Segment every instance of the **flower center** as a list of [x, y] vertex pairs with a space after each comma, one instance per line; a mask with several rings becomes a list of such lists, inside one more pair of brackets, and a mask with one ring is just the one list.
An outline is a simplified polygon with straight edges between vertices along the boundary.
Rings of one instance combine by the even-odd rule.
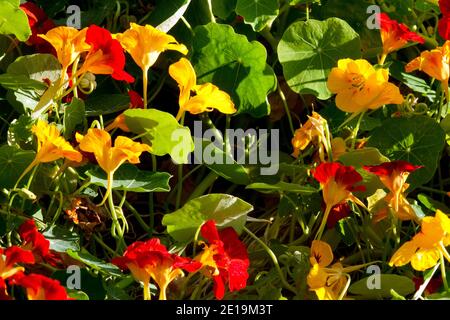
[[364, 87], [365, 83], [365, 79], [363, 75], [355, 73], [351, 73], [348, 80], [352, 87], [355, 88], [359, 89], [361, 91]]

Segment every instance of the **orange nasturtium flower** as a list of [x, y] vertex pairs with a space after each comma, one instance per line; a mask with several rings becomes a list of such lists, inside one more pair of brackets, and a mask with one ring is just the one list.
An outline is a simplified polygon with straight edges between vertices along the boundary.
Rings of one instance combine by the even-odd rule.
[[336, 162], [332, 163], [322, 163], [314, 169], [313, 174], [314, 178], [319, 182], [322, 188], [323, 197], [326, 207], [322, 221], [316, 236], [316, 239], [320, 239], [321, 236], [332, 208], [337, 205], [348, 201], [352, 201], [359, 205], [364, 206], [362, 202], [352, 194], [352, 191], [361, 191], [365, 190], [365, 186], [354, 186], [363, 180], [362, 176], [351, 166], [345, 166]]
[[[211, 83], [205, 83], [197, 86], [196, 72], [188, 59], [182, 58], [180, 60], [169, 67], [169, 74], [178, 84], [180, 90], [179, 101], [179, 106], [180, 108], [176, 118], [178, 121], [186, 110], [193, 114], [197, 114], [216, 109], [225, 114], [232, 114], [236, 112], [235, 106], [228, 93], [222, 91], [216, 86]], [[191, 97], [191, 93], [195, 93], [195, 95]]]
[[110, 135], [107, 131], [95, 128], [90, 128], [85, 136], [78, 133], [76, 134], [76, 138], [82, 151], [93, 153], [99, 165], [107, 174], [107, 191], [100, 205], [101, 205], [105, 202], [112, 190], [112, 185], [114, 172], [126, 161], [135, 164], [140, 162], [139, 157], [142, 152], [151, 150], [150, 146], [136, 142], [124, 136], [119, 136], [115, 139], [114, 146], [112, 146], [112, 140]]
[[144, 106], [146, 109], [147, 101], [147, 94], [148, 72], [150, 68], [156, 61], [161, 53], [167, 50], [175, 50], [185, 55], [189, 52], [186, 46], [178, 43], [174, 37], [159, 30], [150, 25], [141, 26], [135, 23], [130, 23], [130, 28], [122, 33], [115, 34], [114, 36], [121, 44], [124, 49], [131, 55], [133, 59], [143, 72], [143, 80]]
[[190, 272], [195, 272], [202, 266], [199, 262], [173, 254], [169, 253], [164, 245], [161, 244], [159, 238], [153, 238], [144, 242], [140, 241], [136, 241], [127, 248], [123, 256], [114, 258], [111, 262], [118, 266], [123, 270], [130, 270], [135, 280], [143, 283], [144, 287], [144, 300], [151, 300], [149, 286], [151, 278], [156, 282], [160, 290], [159, 300], [166, 300], [166, 290], [169, 284], [176, 278], [184, 275], [183, 270]]
[[82, 158], [81, 153], [75, 150], [64, 138], [60, 136], [60, 133], [55, 124], [48, 124], [46, 121], [38, 120], [36, 125], [32, 125], [32, 132], [37, 136], [37, 152], [35, 158], [25, 170], [16, 182], [16, 186], [25, 175], [33, 168], [40, 163], [52, 162], [61, 158], [65, 158], [77, 162], [81, 162]]
[[43, 34], [37, 35], [46, 40], [53, 46], [56, 51], [58, 60], [61, 63], [63, 71], [61, 77], [63, 80], [69, 66], [76, 60], [80, 53], [84, 52], [89, 50], [90, 45], [85, 42], [87, 27], [79, 31], [73, 27], [61, 26], [52, 29], [48, 31], [45, 35]]
[[386, 162], [379, 165], [369, 166], [362, 167], [367, 171], [377, 175], [385, 186], [389, 189], [390, 193], [385, 198], [386, 201], [394, 211], [397, 217], [401, 220], [408, 220], [417, 219], [413, 209], [408, 202], [404, 193], [408, 189], [409, 185], [406, 181], [410, 173], [424, 166], [415, 166], [408, 162], [400, 160], [390, 162]]
[[363, 267], [368, 264], [346, 267], [345, 267], [339, 262], [332, 264], [334, 257], [331, 248], [328, 243], [318, 240], [313, 240], [311, 247], [310, 260], [311, 268], [307, 277], [307, 283], [311, 291], [315, 292], [319, 300], [339, 300], [343, 299], [350, 284], [351, 279], [348, 273], [355, 271]]
[[390, 260], [389, 265], [399, 267], [411, 263], [411, 265], [415, 270], [422, 271], [426, 270], [435, 266], [440, 259], [443, 264], [444, 258], [450, 263], [450, 256], [446, 248], [446, 247], [450, 245], [450, 220], [448, 216], [438, 209], [434, 217], [428, 216], [423, 218], [421, 222], [421, 231], [412, 238], [412, 240], [406, 242], [396, 251]]
[[383, 64], [387, 55], [390, 53], [400, 49], [405, 46], [409, 42], [418, 42], [422, 44], [426, 41], [418, 34], [409, 30], [409, 28], [404, 24], [390, 19], [388, 15], [384, 13], [379, 13], [380, 24], [381, 38], [383, 46], [383, 53], [380, 60], [380, 64]]
[[417, 70], [423, 71], [430, 76], [440, 81], [448, 101], [450, 101], [448, 90], [448, 83], [450, 75], [450, 40], [447, 40], [441, 47], [437, 47], [432, 50], [428, 50], [421, 52], [420, 56], [415, 58], [405, 66], [405, 72], [411, 72]]
[[389, 73], [387, 69], [380, 68], [376, 69], [366, 60], [362, 59], [353, 60], [351, 59], [340, 59], [337, 66], [332, 69], [328, 77], [327, 85], [330, 91], [337, 94], [336, 99], [336, 106], [343, 111], [356, 114], [367, 111], [369, 109], [377, 109], [386, 104], [400, 104], [405, 100], [400, 92], [398, 87], [388, 81], [389, 77]]
[[294, 136], [291, 141], [294, 150], [292, 154], [295, 158], [298, 158], [300, 151], [305, 150], [308, 145], [312, 143], [318, 145], [319, 149], [319, 153], [321, 161], [324, 162], [324, 149], [327, 149], [327, 138], [325, 132], [327, 124], [327, 121], [323, 118], [317, 113], [313, 111], [312, 116], [308, 116], [307, 122], [300, 128], [295, 131]]

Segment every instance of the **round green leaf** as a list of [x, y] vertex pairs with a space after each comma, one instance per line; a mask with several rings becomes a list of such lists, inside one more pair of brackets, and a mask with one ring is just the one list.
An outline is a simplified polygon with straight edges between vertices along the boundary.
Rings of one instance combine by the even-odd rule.
[[[386, 298], [391, 297], [391, 289], [393, 289], [399, 294], [403, 296], [413, 293], [415, 290], [415, 286], [413, 281], [408, 277], [391, 274], [383, 274], [377, 275], [375, 274], [370, 277], [362, 279], [352, 284], [349, 288], [349, 292], [353, 294], [358, 295], [365, 298]], [[372, 285], [376, 283], [375, 278], [371, 278], [380, 276], [380, 284], [379, 288], [372, 288], [371, 284]]]
[[192, 241], [199, 227], [207, 220], [214, 219], [218, 227], [232, 227], [238, 232], [242, 231], [246, 221], [247, 213], [253, 210], [253, 206], [237, 197], [226, 194], [210, 194], [193, 199], [188, 202], [180, 209], [172, 213], [165, 215], [162, 221], [163, 225], [167, 226], [168, 233], [176, 240], [180, 242], [185, 243]]
[[245, 23], [250, 24], [254, 30], [258, 32], [262, 30], [267, 24], [269, 24], [277, 17], [279, 9], [279, 5], [278, 0], [237, 0], [236, 9], [236, 13], [244, 18]]
[[197, 74], [199, 83], [211, 82], [230, 95], [239, 113], [247, 113], [255, 117], [261, 117], [270, 114], [270, 108], [266, 100], [267, 95], [275, 89], [276, 79], [273, 70], [266, 64], [267, 54], [266, 50], [262, 44], [256, 41], [249, 42], [245, 36], [237, 34], [230, 25], [211, 23], [206, 25], [199, 26], [194, 29], [195, 35], [193, 41], [193, 51], [192, 61]]
[[292, 90], [298, 93], [311, 94], [316, 96], [320, 99], [327, 99], [331, 97], [331, 93], [328, 89], [326, 84], [328, 75], [332, 68], [336, 66], [339, 59], [346, 58], [359, 58], [361, 54], [360, 41], [359, 36], [345, 21], [338, 18], [330, 18], [324, 21], [319, 21], [311, 19], [306, 22], [302, 21], [294, 23], [285, 31], [278, 47], [278, 56], [283, 68], [283, 72], [288, 84]]
[[416, 165], [421, 165], [425, 167], [412, 172], [408, 179], [408, 183], [411, 185], [409, 190], [426, 183], [432, 178], [437, 168], [438, 162], [445, 143], [445, 134], [441, 127], [433, 120], [426, 116], [415, 116], [410, 118], [392, 118], [383, 122], [382, 126], [373, 130], [368, 145], [378, 148], [380, 152], [388, 157], [392, 160], [404, 160]]
[[0, 0], [0, 34], [13, 34], [21, 41], [26, 41], [31, 34], [27, 16], [24, 11], [19, 8], [20, 2], [19, 0]]
[[194, 143], [192, 139], [190, 129], [186, 127], [181, 126], [175, 118], [169, 113], [153, 109], [131, 109], [124, 112], [126, 119], [126, 124], [133, 133], [142, 134], [142, 139], [152, 147], [151, 153], [160, 156], [169, 154], [175, 162], [180, 164], [187, 162], [187, 155], [194, 150]]

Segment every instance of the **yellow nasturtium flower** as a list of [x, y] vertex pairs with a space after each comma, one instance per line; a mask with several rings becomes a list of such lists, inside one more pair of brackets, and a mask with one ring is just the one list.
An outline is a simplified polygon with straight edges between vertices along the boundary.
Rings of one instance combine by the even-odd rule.
[[87, 28], [81, 29], [83, 30], [78, 30], [72, 27], [61, 26], [52, 29], [48, 31], [45, 35], [43, 34], [37, 35], [50, 43], [54, 48], [57, 54], [58, 61], [61, 63], [63, 72], [61, 76], [63, 79], [68, 68], [76, 59], [80, 53], [90, 50], [90, 45], [85, 42]]
[[319, 153], [321, 157], [322, 163], [324, 160], [323, 154], [326, 147], [326, 141], [325, 128], [328, 122], [317, 113], [313, 111], [312, 116], [308, 116], [308, 120], [303, 125], [303, 126], [295, 131], [294, 136], [291, 141], [294, 150], [292, 154], [295, 158], [298, 158], [300, 151], [305, 150], [308, 145], [312, 143], [318, 145], [319, 149]]
[[55, 124], [49, 124], [45, 121], [39, 119], [36, 124], [32, 126], [32, 131], [37, 138], [37, 152], [35, 158], [28, 167], [27, 167], [19, 178], [16, 184], [33, 168], [40, 163], [52, 162], [59, 159], [64, 158], [77, 162], [81, 162], [82, 158], [81, 153], [75, 150], [64, 138], [60, 136], [60, 133]]
[[449, 40], [444, 43], [443, 47], [436, 47], [435, 49], [423, 51], [420, 56], [414, 59], [405, 66], [406, 72], [411, 72], [415, 70], [423, 71], [430, 76], [440, 81], [448, 101], [450, 101], [448, 91], [448, 83], [450, 75], [450, 42]]
[[448, 216], [438, 209], [434, 217], [428, 216], [423, 218], [421, 224], [421, 231], [412, 238], [412, 240], [406, 242], [396, 251], [390, 260], [389, 265], [399, 267], [410, 263], [413, 268], [418, 271], [423, 271], [433, 267], [437, 264], [440, 259], [445, 259], [450, 263], [450, 256], [446, 248], [446, 247], [450, 245], [450, 220]]
[[147, 87], [148, 77], [147, 73], [150, 68], [156, 61], [161, 53], [167, 50], [173, 50], [178, 51], [184, 55], [188, 53], [188, 50], [186, 46], [178, 43], [174, 37], [159, 30], [150, 25], [141, 26], [135, 23], [130, 23], [130, 28], [124, 32], [113, 35], [121, 44], [124, 49], [129, 53], [135, 62], [143, 71], [143, 84], [144, 88], [143, 93], [144, 97], [144, 106], [146, 109], [147, 101]]
[[358, 270], [368, 264], [346, 267], [345, 267], [339, 262], [332, 264], [334, 257], [331, 248], [328, 243], [318, 240], [313, 240], [311, 247], [310, 258], [311, 268], [307, 278], [307, 283], [311, 291], [315, 292], [319, 300], [339, 300], [343, 299], [350, 284], [351, 279], [348, 273]]
[[336, 106], [343, 111], [346, 112], [358, 114], [369, 109], [376, 109], [386, 104], [400, 104], [405, 100], [400, 92], [398, 87], [388, 81], [389, 77], [389, 73], [387, 69], [380, 68], [376, 69], [366, 60], [362, 59], [353, 60], [351, 59], [342, 59], [338, 61], [338, 66], [333, 68], [328, 77], [327, 85], [330, 91], [337, 94], [336, 99]]
[[104, 130], [94, 128], [90, 128], [85, 136], [77, 133], [76, 138], [79, 143], [80, 149], [86, 152], [94, 153], [96, 159], [99, 165], [107, 174], [108, 179], [107, 186], [107, 191], [103, 200], [100, 205], [104, 203], [111, 192], [114, 172], [126, 161], [135, 164], [140, 162], [139, 157], [142, 152], [151, 150], [150, 146], [136, 142], [124, 136], [119, 136], [115, 139], [114, 146], [112, 146], [112, 140], [110, 134]]
[[[199, 85], [196, 84], [196, 74], [194, 69], [189, 60], [182, 58], [180, 60], [169, 67], [169, 74], [178, 84], [180, 90], [179, 101], [180, 108], [176, 118], [179, 120], [185, 111], [189, 111], [192, 114], [198, 114], [206, 111], [210, 111], [216, 109], [225, 114], [232, 114], [236, 112], [235, 106], [227, 92], [222, 91], [216, 86], [211, 83], [207, 83]], [[191, 93], [195, 93], [195, 95], [191, 97]]]

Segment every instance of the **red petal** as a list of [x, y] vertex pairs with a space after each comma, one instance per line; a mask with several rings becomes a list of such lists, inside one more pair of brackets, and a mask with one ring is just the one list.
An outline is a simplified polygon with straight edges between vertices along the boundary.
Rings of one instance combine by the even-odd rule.
[[420, 168], [423, 168], [423, 166], [416, 166], [406, 161], [400, 160], [396, 160], [391, 162], [386, 162], [379, 165], [369, 166], [363, 166], [363, 167], [366, 171], [370, 172], [379, 176], [390, 176], [394, 171], [401, 172], [412, 172]]
[[248, 255], [246, 246], [240, 241], [237, 233], [232, 227], [228, 227], [221, 231], [220, 232], [220, 238], [224, 245], [225, 254], [226, 253], [230, 259], [240, 259], [246, 261], [247, 265], [249, 264], [248, 259]]
[[379, 14], [380, 20], [380, 26], [383, 31], [388, 32], [394, 35], [395, 37], [400, 38], [406, 41], [417, 42], [423, 44], [425, 41], [423, 37], [414, 32], [410, 31], [407, 26], [394, 20], [390, 19], [388, 15], [384, 13]]
[[35, 261], [34, 257], [31, 251], [25, 250], [17, 246], [12, 246], [4, 250], [4, 254], [6, 257], [6, 265], [13, 265], [17, 263], [33, 264]]
[[230, 291], [235, 291], [240, 290], [246, 287], [247, 283], [248, 276], [248, 261], [237, 259], [233, 259], [230, 263], [228, 270], [229, 282], [228, 286], [229, 286]]
[[129, 89], [128, 94], [130, 98], [131, 108], [143, 108], [144, 106], [144, 102], [142, 97], [137, 92], [133, 90], [130, 90]]
[[327, 227], [330, 229], [334, 228], [335, 224], [340, 220], [349, 216], [351, 212], [350, 208], [348, 204], [344, 202], [344, 203], [339, 204], [334, 206], [331, 210], [329, 216], [327, 220]]
[[322, 163], [312, 171], [313, 175], [313, 176], [319, 183], [324, 184], [326, 183], [335, 176], [337, 171], [341, 166], [342, 165], [336, 162], [331, 162], [333, 163]]
[[225, 288], [224, 279], [219, 275], [217, 276], [213, 276], [214, 285], [213, 289], [216, 299], [220, 300], [223, 299], [225, 292]]
[[438, 25], [438, 31], [440, 36], [445, 40], [450, 40], [450, 15], [448, 16], [444, 16], [439, 20]]
[[450, 0], [439, 0], [439, 7], [441, 12], [444, 16], [446, 15], [450, 15]]
[[173, 255], [174, 261], [173, 268], [181, 268], [188, 272], [195, 272], [199, 270], [202, 266], [202, 263], [193, 260], [189, 258], [181, 257], [177, 255]]
[[[363, 180], [362, 176], [351, 166], [340, 166], [340, 167], [336, 172], [335, 181], [340, 184], [346, 186], [347, 190], [353, 191], [354, 190], [356, 191], [354, 186], [353, 185]], [[355, 187], [359, 189], [361, 188], [359, 187]]]
[[70, 299], [67, 295], [65, 288], [61, 285], [59, 281], [55, 280], [39, 274], [30, 274], [19, 278], [14, 278], [14, 284], [21, 286], [27, 289], [28, 295], [36, 295], [40, 289], [44, 290], [45, 294], [45, 300], [68, 300]]
[[208, 220], [202, 225], [201, 230], [201, 234], [204, 239], [211, 243], [215, 241], [220, 240], [219, 234], [214, 220]]

